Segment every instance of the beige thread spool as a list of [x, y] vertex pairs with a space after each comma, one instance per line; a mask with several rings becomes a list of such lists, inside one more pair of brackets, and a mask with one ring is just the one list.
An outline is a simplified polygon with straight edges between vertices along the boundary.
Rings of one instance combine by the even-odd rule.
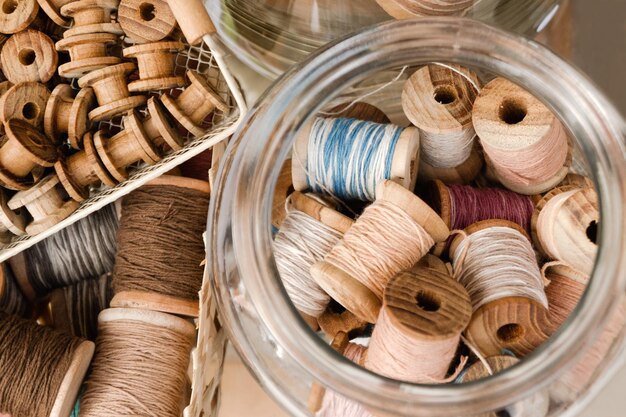
[[229, 108], [224, 101], [205, 80], [193, 71], [187, 71], [187, 76], [190, 81], [190, 85], [175, 99], [165, 93], [161, 98], [163, 104], [174, 118], [179, 122], [194, 136], [200, 136], [207, 130], [201, 126], [206, 118], [216, 109], [223, 112], [227, 112]]
[[60, 12], [61, 7], [75, 0], [37, 0], [40, 7], [51, 20], [58, 25], [62, 27], [67, 27], [69, 24], [69, 20], [63, 17]]
[[174, 41], [163, 41], [153, 43], [136, 45], [123, 50], [124, 57], [137, 59], [140, 79], [129, 83], [128, 87], [131, 92], [137, 92], [155, 90], [165, 90], [185, 86], [186, 82], [185, 77], [175, 75], [175, 65], [176, 53], [184, 48], [183, 42]]
[[10, 0], [4, 1], [0, 9], [0, 32], [7, 34], [13, 34], [26, 29], [36, 19], [39, 8], [36, 0]]
[[53, 41], [44, 33], [32, 29], [28, 29], [12, 35], [7, 42], [3, 45], [0, 58], [2, 63], [2, 70], [7, 79], [14, 84], [31, 81], [45, 83], [49, 81], [56, 71], [58, 63], [58, 56]]
[[25, 207], [31, 215], [34, 220], [25, 228], [28, 235], [36, 235], [45, 231], [57, 224], [69, 216], [79, 207], [79, 203], [72, 199], [68, 200], [64, 193], [63, 187], [60, 187], [60, 180], [56, 175], [52, 174], [42, 180], [30, 189], [18, 192], [9, 200], [8, 205], [10, 209], [15, 210]]
[[118, 19], [123, 30], [133, 41], [140, 43], [157, 42], [167, 37], [175, 30], [177, 23], [175, 18], [166, 0], [122, 0], [119, 5], [118, 14]]
[[[477, 94], [476, 88], [462, 75], [449, 68], [434, 64], [420, 68], [406, 81], [402, 95], [402, 105], [405, 114], [413, 124], [420, 129], [421, 145], [419, 174], [418, 178], [423, 182], [434, 179], [440, 179], [446, 183], [464, 184], [473, 180], [480, 172], [483, 162], [474, 140], [475, 134], [472, 123], [472, 107]], [[462, 73], [479, 85], [478, 77], [472, 71], [458, 66], [452, 68]], [[430, 147], [440, 147], [436, 151]], [[441, 155], [434, 155], [438, 150]]]
[[130, 92], [127, 85], [126, 76], [137, 68], [131, 63], [124, 63], [97, 70], [86, 75], [79, 79], [78, 83], [81, 88], [92, 87], [94, 90], [98, 101], [99, 107], [89, 112], [89, 117], [92, 122], [110, 119], [127, 111], [135, 108], [146, 103], [147, 99], [145, 96], [130, 96]]
[[5, 123], [12, 119], [19, 119], [27, 122], [35, 127], [40, 127], [43, 121], [45, 108], [50, 95], [50, 93], [44, 84], [33, 82], [26, 82], [14, 85], [7, 90], [5, 94], [0, 97], [0, 121]]
[[[311, 274], [316, 281], [331, 297], [360, 318], [374, 324], [381, 308], [381, 300], [374, 291], [341, 269], [326, 261], [322, 261], [312, 265]], [[376, 192], [377, 199], [394, 205], [403, 211], [424, 228], [436, 243], [445, 240], [449, 235], [449, 229], [437, 214], [424, 202], [405, 188], [390, 180], [385, 180], [378, 185]]]
[[66, 78], [79, 78], [92, 71], [94, 71], [122, 62], [119, 57], [107, 55], [108, 46], [117, 43], [118, 39], [116, 35], [107, 33], [94, 33], [74, 36], [60, 40], [56, 44], [57, 51], [65, 51], [69, 52], [71, 61], [60, 66], [58, 70], [60, 76]]
[[52, 92], [46, 106], [44, 117], [44, 130], [48, 138], [55, 143], [59, 143], [62, 135], [67, 134], [70, 144], [74, 149], [78, 149], [82, 148], [82, 139], [85, 133], [89, 130], [90, 126], [88, 114], [96, 105], [95, 94], [91, 88], [82, 88], [74, 98], [74, 92], [70, 85], [66, 84], [58, 84]]
[[459, 0], [455, 1], [435, 0], [377, 0], [377, 3], [391, 16], [397, 19], [409, 19], [424, 16], [442, 16], [459, 15], [473, 6], [475, 0]]
[[55, 171], [66, 191], [72, 199], [81, 202], [88, 198], [90, 193], [90, 187], [96, 186], [101, 183], [112, 188], [118, 182], [113, 178], [100, 158], [95, 147], [91, 133], [87, 132], [84, 136], [84, 149], [72, 155], [66, 157], [62, 157], [55, 165]]
[[[553, 188], [563, 180], [567, 174], [571, 159], [567, 134], [561, 123], [546, 106], [524, 89], [503, 78], [496, 78], [484, 86], [474, 104], [473, 113], [473, 124], [483, 146], [486, 160], [493, 174], [502, 184], [513, 191], [528, 195], [539, 194]], [[546, 150], [538, 151], [527, 159], [520, 162], [520, 154], [541, 146], [552, 141], [554, 149], [550, 156], [550, 171], [543, 177], [539, 177], [537, 172], [530, 173], [522, 170], [534, 165], [542, 167], [547, 164], [546, 157]]]
[[123, 33], [121, 26], [113, 21], [112, 13], [116, 11], [119, 1], [117, 0], [80, 0], [73, 1], [61, 7], [60, 11], [62, 15], [73, 19], [74, 25], [64, 33], [64, 38], [69, 38], [78, 35], [101, 33], [110, 33], [116, 35], [122, 35]]

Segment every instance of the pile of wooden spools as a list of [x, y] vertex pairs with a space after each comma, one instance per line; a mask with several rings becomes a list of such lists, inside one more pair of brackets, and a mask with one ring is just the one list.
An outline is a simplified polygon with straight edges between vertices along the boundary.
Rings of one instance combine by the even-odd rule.
[[[275, 261], [286, 290], [303, 319], [350, 359], [372, 371], [397, 380], [422, 384], [459, 383], [480, 379], [515, 364], [547, 340], [573, 311], [591, 274], [597, 248], [598, 202], [592, 181], [572, 171], [572, 142], [560, 120], [538, 99], [511, 81], [495, 77], [484, 84], [471, 70], [454, 65], [434, 64], [417, 69], [407, 80], [400, 99], [407, 123], [391, 124], [387, 116], [374, 105], [356, 102], [325, 110], [298, 133], [290, 161], [285, 164], [276, 189], [273, 214]], [[345, 410], [355, 405], [317, 387], [311, 394], [311, 408], [326, 416], [369, 415], [366, 409], [352, 415]], [[609, 344], [607, 335], [570, 375], [562, 378], [572, 390], [582, 385]], [[541, 416], [547, 413], [548, 401], [546, 397], [537, 404], [518, 416]]]
[[[200, 136], [209, 128], [213, 111], [226, 111], [228, 107], [208, 82], [207, 75], [184, 69], [192, 57], [188, 53], [181, 64], [176, 62], [179, 52], [189, 50], [189, 44], [181, 42], [175, 15], [165, 0], [140, 1], [136, 0], [23, 0], [3, 2], [0, 12], [0, 32], [4, 33], [1, 53], [2, 73], [7, 81], [0, 83], [0, 121], [2, 125], [2, 139], [0, 146], [1, 226], [4, 241], [17, 235], [41, 233], [69, 216], [100, 186], [111, 187], [126, 180], [136, 167], [158, 163], [167, 153], [183, 148], [187, 138]], [[122, 125], [121, 129], [103, 129], [99, 127]]]

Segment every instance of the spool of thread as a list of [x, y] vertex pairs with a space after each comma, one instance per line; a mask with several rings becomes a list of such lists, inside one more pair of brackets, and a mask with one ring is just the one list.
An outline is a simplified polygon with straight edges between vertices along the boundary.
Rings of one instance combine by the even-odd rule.
[[3, 262], [0, 266], [0, 311], [21, 317], [26, 317], [31, 311], [31, 307], [15, 281], [15, 279], [9, 265]]
[[9, 260], [11, 266], [20, 287], [29, 300], [33, 300], [50, 292], [55, 289], [72, 285], [87, 279], [100, 276], [109, 272], [113, 269], [116, 250], [116, 234], [118, 226], [118, 215], [116, 207], [112, 204], [77, 222], [29, 248]]
[[474, 127], [483, 147], [487, 161], [495, 176], [504, 186], [518, 193], [530, 195], [542, 193], [554, 187], [566, 177], [571, 159], [567, 134], [561, 123], [547, 107], [527, 91], [503, 78], [497, 78], [484, 86], [474, 104], [472, 119]]
[[535, 244], [549, 258], [564, 262], [585, 274], [590, 275], [592, 271], [597, 251], [596, 241], [599, 218], [599, 209], [597, 197], [594, 188], [576, 188], [572, 186], [566, 186], [557, 188], [548, 193], [538, 202], [533, 215], [533, 220]]
[[185, 390], [188, 383], [187, 371], [189, 364], [190, 353], [195, 337], [195, 328], [191, 323], [181, 318], [153, 311], [120, 308], [104, 310], [99, 317], [99, 332], [96, 344], [96, 352], [90, 375], [86, 383], [86, 390], [81, 401], [80, 417], [102, 417], [115, 415], [142, 416], [149, 414], [162, 417], [178, 417], [182, 416]]
[[420, 131], [420, 157], [419, 176], [420, 182], [439, 178], [447, 183], [469, 183], [479, 174], [482, 167], [482, 158], [475, 145], [475, 133], [472, 123], [472, 106], [478, 92], [479, 81], [473, 71], [457, 66], [443, 66], [434, 64], [421, 68], [410, 77], [405, 84], [402, 95], [402, 105], [405, 115]]
[[475, 2], [477, 3], [481, 0], [458, 0], [452, 1], [430, 0], [375, 0], [388, 14], [397, 19], [409, 19], [417, 17], [430, 16], [440, 16], [461, 15], [463, 12], [472, 7]]
[[0, 386], [0, 410], [10, 416], [38, 416], [65, 417], [69, 416], [75, 404], [77, 395], [90, 363], [94, 349], [94, 343], [59, 333], [49, 328], [37, 325], [34, 321], [25, 320], [0, 312], [0, 372], [3, 382]]
[[205, 258], [205, 249], [202, 236], [206, 228], [206, 217], [208, 209], [210, 188], [208, 182], [173, 176], [161, 176], [125, 197], [122, 203], [122, 214], [118, 236], [118, 246], [113, 277], [114, 298], [111, 303], [111, 307], [132, 307], [197, 317], [199, 309], [198, 293], [202, 286], [203, 270], [201, 265]]
[[412, 127], [404, 129], [394, 125], [376, 123], [347, 118], [317, 118], [301, 129], [294, 145], [292, 165], [292, 177], [295, 190], [300, 191], [311, 190], [317, 193], [329, 194], [343, 200], [373, 201], [375, 197], [376, 187], [382, 180], [392, 179], [400, 183], [407, 189], [413, 189], [417, 176], [419, 145], [419, 131]]
[[390, 180], [385, 180], [378, 185], [376, 192], [376, 201], [366, 209], [344, 236], [331, 250], [322, 262], [315, 263], [311, 269], [311, 274], [318, 284], [335, 300], [358, 317], [371, 323], [376, 321], [381, 305], [384, 289], [389, 281], [395, 274], [416, 264], [430, 249], [435, 243], [445, 240], [449, 234], [449, 230], [439, 216], [419, 198], [402, 186]]
[[557, 331], [574, 310], [582, 296], [586, 288], [589, 277], [565, 264], [551, 263], [544, 267], [544, 275], [549, 282], [545, 290], [548, 301], [549, 308], [548, 333], [552, 334]]
[[416, 267], [399, 273], [390, 281], [385, 290], [384, 303], [372, 335], [364, 364], [367, 369], [388, 377], [407, 382], [426, 384], [444, 383], [451, 364], [456, 354], [461, 335], [471, 319], [471, 307], [470, 298], [466, 290], [446, 273], [422, 267]]
[[472, 301], [473, 315], [466, 332], [469, 341], [484, 355], [490, 356], [500, 354], [504, 348], [519, 356], [528, 354], [547, 339], [544, 329], [546, 325], [548, 304], [544, 289], [544, 282], [536, 260], [535, 254], [526, 233], [518, 224], [504, 220], [486, 220], [471, 225], [453, 239], [450, 250], [456, 278], [467, 289]]

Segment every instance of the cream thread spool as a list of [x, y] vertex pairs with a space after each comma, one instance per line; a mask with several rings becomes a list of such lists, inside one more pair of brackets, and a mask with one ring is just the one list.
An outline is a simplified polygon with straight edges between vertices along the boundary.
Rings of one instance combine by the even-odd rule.
[[419, 69], [406, 81], [402, 94], [402, 106], [405, 114], [413, 124], [420, 129], [420, 172], [418, 178], [422, 181], [440, 179], [447, 183], [469, 183], [479, 174], [482, 167], [482, 158], [475, 144], [475, 134], [472, 123], [472, 105], [478, 93], [476, 86], [480, 85], [477, 76], [470, 70], [460, 67], [448, 68], [434, 64]]
[[62, 27], [67, 27], [70, 23], [68, 19], [67, 19], [61, 15], [60, 10], [63, 6], [75, 0], [37, 0], [40, 7], [51, 20], [58, 25]]
[[68, 51], [71, 61], [58, 67], [59, 76], [66, 78], [79, 78], [90, 72], [95, 71], [113, 65], [120, 64], [121, 58], [114, 56], [109, 56], [107, 50], [109, 45], [113, 45], [117, 43], [118, 39], [116, 35], [108, 33], [95, 33], [91, 34], [79, 35], [59, 40], [56, 44], [57, 51]]
[[460, 0], [451, 2], [436, 0], [377, 0], [377, 3], [391, 16], [397, 19], [409, 19], [424, 16], [441, 16], [460, 15], [472, 7], [477, 0]]
[[32, 29], [28, 29], [11, 36], [2, 48], [0, 57], [2, 64], [2, 70], [7, 79], [14, 84], [22, 82], [40, 82], [45, 83], [49, 81], [56, 71], [58, 63], [58, 56], [53, 41], [44, 33]]
[[88, 113], [96, 106], [95, 94], [91, 88], [82, 88], [74, 98], [74, 92], [70, 85], [66, 84], [58, 84], [52, 92], [46, 106], [44, 117], [44, 130], [48, 138], [55, 143], [59, 143], [61, 135], [67, 134], [71, 145], [75, 149], [81, 149], [83, 136], [91, 127], [88, 117]]
[[487, 162], [496, 178], [506, 187], [518, 193], [530, 195], [542, 193], [552, 188], [561, 182], [567, 174], [571, 159], [567, 134], [562, 124], [546, 106], [524, 89], [503, 78], [497, 78], [484, 86], [474, 104], [473, 113], [473, 124], [485, 152]]
[[11, 0], [11, 1], [4, 2], [2, 7], [0, 7], [0, 28], [2, 28], [2, 33], [9, 34], [13, 34], [26, 29], [34, 22], [37, 16], [39, 8], [36, 0], [24, 0], [16, 1]]
[[[514, 292], [505, 286], [498, 289], [503, 296], [492, 301], [480, 299], [472, 299], [474, 310], [471, 321], [465, 332], [469, 340], [484, 355], [490, 356], [500, 354], [503, 349], [509, 350], [519, 356], [523, 356], [531, 352], [549, 337], [545, 332], [547, 320], [547, 308], [539, 300], [539, 296], [530, 296], [527, 291], [518, 290]], [[527, 242], [526, 255], [536, 262], [529, 239], [525, 231], [518, 224], [505, 220], [485, 220], [473, 224], [464, 230], [464, 234], [457, 234], [451, 243], [450, 252], [458, 279], [464, 281], [473, 280], [478, 277], [463, 277], [466, 272], [465, 264], [472, 248], [471, 239], [466, 246], [459, 251], [460, 246], [464, 240], [471, 238], [473, 234], [496, 228], [505, 228], [518, 233], [523, 239], [518, 243], [523, 244]], [[537, 265], [537, 279], [542, 280]], [[543, 282], [541, 289], [536, 289], [540, 294], [543, 289]], [[490, 298], [494, 298], [494, 294], [487, 294]], [[518, 284], [517, 288], [527, 288]], [[522, 270], [524, 274], [533, 273]], [[507, 295], [508, 292], [519, 295]], [[505, 267], [513, 267], [507, 263]]]
[[176, 28], [177, 22], [166, 0], [122, 0], [119, 5], [118, 12], [118, 19], [122, 28], [127, 36], [137, 43], [153, 42], [157, 42], [169, 36]]
[[109, 33], [122, 36], [123, 32], [119, 23], [114, 22], [112, 15], [117, 9], [119, 2], [118, 0], [79, 0], [73, 1], [63, 6], [60, 10], [61, 15], [72, 18], [74, 23], [72, 27], [64, 32], [64, 38], [80, 35], [98, 33]]
[[44, 118], [44, 112], [50, 93], [44, 84], [34, 82], [25, 82], [11, 86], [0, 98], [0, 121], [5, 123], [12, 119], [18, 119], [23, 120], [38, 128], [41, 126]]
[[186, 82], [185, 78], [175, 74], [175, 66], [176, 53], [184, 48], [184, 43], [176, 41], [164, 41], [152, 43], [136, 45], [123, 50], [123, 54], [125, 58], [134, 58], [138, 61], [139, 75], [139, 79], [128, 84], [128, 87], [131, 92], [139, 92], [155, 90], [166, 90], [185, 86]]
[[[358, 317], [371, 323], [376, 321], [381, 306], [382, 292], [372, 286], [372, 282], [386, 279], [367, 275], [362, 277], [354, 276], [329, 261], [335, 247], [324, 261], [314, 264], [311, 269], [311, 273], [316, 281], [331, 297], [353, 313]], [[377, 188], [376, 192], [377, 202], [390, 205], [402, 212], [414, 223], [414, 228], [423, 230], [423, 239], [431, 239], [435, 242], [443, 241], [449, 236], [449, 230], [438, 215], [426, 204], [416, 196], [397, 183], [386, 179]], [[393, 263], [397, 268], [400, 263], [408, 267], [413, 265], [426, 254], [429, 248], [422, 253], [411, 253], [411, 260], [405, 252], [400, 256], [408, 258], [398, 259], [397, 253], [394, 259], [381, 260], [380, 264], [391, 269]], [[362, 238], [357, 231], [357, 225], [372, 221], [367, 214], [367, 210], [344, 236], [337, 246], [344, 245], [346, 241], [352, 241], [351, 245], [360, 244]], [[395, 241], [398, 236], [387, 236], [383, 239], [392, 239], [384, 244], [390, 246], [402, 246], [407, 242]], [[388, 279], [404, 268], [400, 266], [398, 270], [387, 270]], [[380, 287], [384, 288], [388, 282], [379, 282]], [[370, 255], [360, 254], [359, 256], [372, 256]], [[366, 284], [363, 280], [370, 280]]]

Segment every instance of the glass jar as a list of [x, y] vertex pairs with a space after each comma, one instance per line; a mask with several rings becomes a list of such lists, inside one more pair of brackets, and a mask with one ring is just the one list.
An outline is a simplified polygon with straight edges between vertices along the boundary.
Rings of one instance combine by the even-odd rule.
[[[624, 348], [623, 325], [607, 352], [599, 357], [590, 380], [573, 392], [562, 393], [562, 380], [587, 353], [617, 307], [623, 305], [626, 282], [626, 227], [622, 209], [626, 203], [625, 125], [623, 119], [591, 82], [559, 57], [538, 44], [474, 21], [457, 18], [429, 18], [416, 21], [401, 21], [382, 24], [324, 49], [282, 77], [261, 99], [233, 139], [225, 156], [209, 213], [210, 264], [215, 293], [223, 323], [240, 355], [268, 392], [294, 416], [310, 416], [306, 402], [314, 382], [388, 416], [452, 417], [477, 415], [494, 410], [502, 410], [541, 392], [550, 395], [550, 416], [574, 416], [620, 365]], [[526, 88], [554, 111], [569, 131], [577, 150], [586, 159], [581, 165], [594, 182], [600, 199], [601, 216], [598, 257], [587, 291], [569, 320], [552, 338], [517, 365], [493, 377], [466, 384], [429, 386], [405, 383], [381, 377], [347, 361], [310, 330], [294, 308], [283, 287], [272, 256], [271, 213], [273, 192], [283, 163], [289, 155], [299, 129], [322, 108], [367, 80], [431, 62], [455, 63], [488, 74], [503, 76]]]
[[[285, 72], [290, 66], [303, 60], [311, 53], [320, 47], [347, 34], [371, 25], [392, 19], [375, 0], [208, 0], [208, 8], [214, 22], [219, 22], [217, 27], [220, 37], [239, 58], [256, 71], [272, 79]], [[532, 35], [545, 26], [549, 20], [556, 12], [560, 0], [476, 0], [471, 8], [464, 10], [463, 15], [495, 25], [514, 32]]]

